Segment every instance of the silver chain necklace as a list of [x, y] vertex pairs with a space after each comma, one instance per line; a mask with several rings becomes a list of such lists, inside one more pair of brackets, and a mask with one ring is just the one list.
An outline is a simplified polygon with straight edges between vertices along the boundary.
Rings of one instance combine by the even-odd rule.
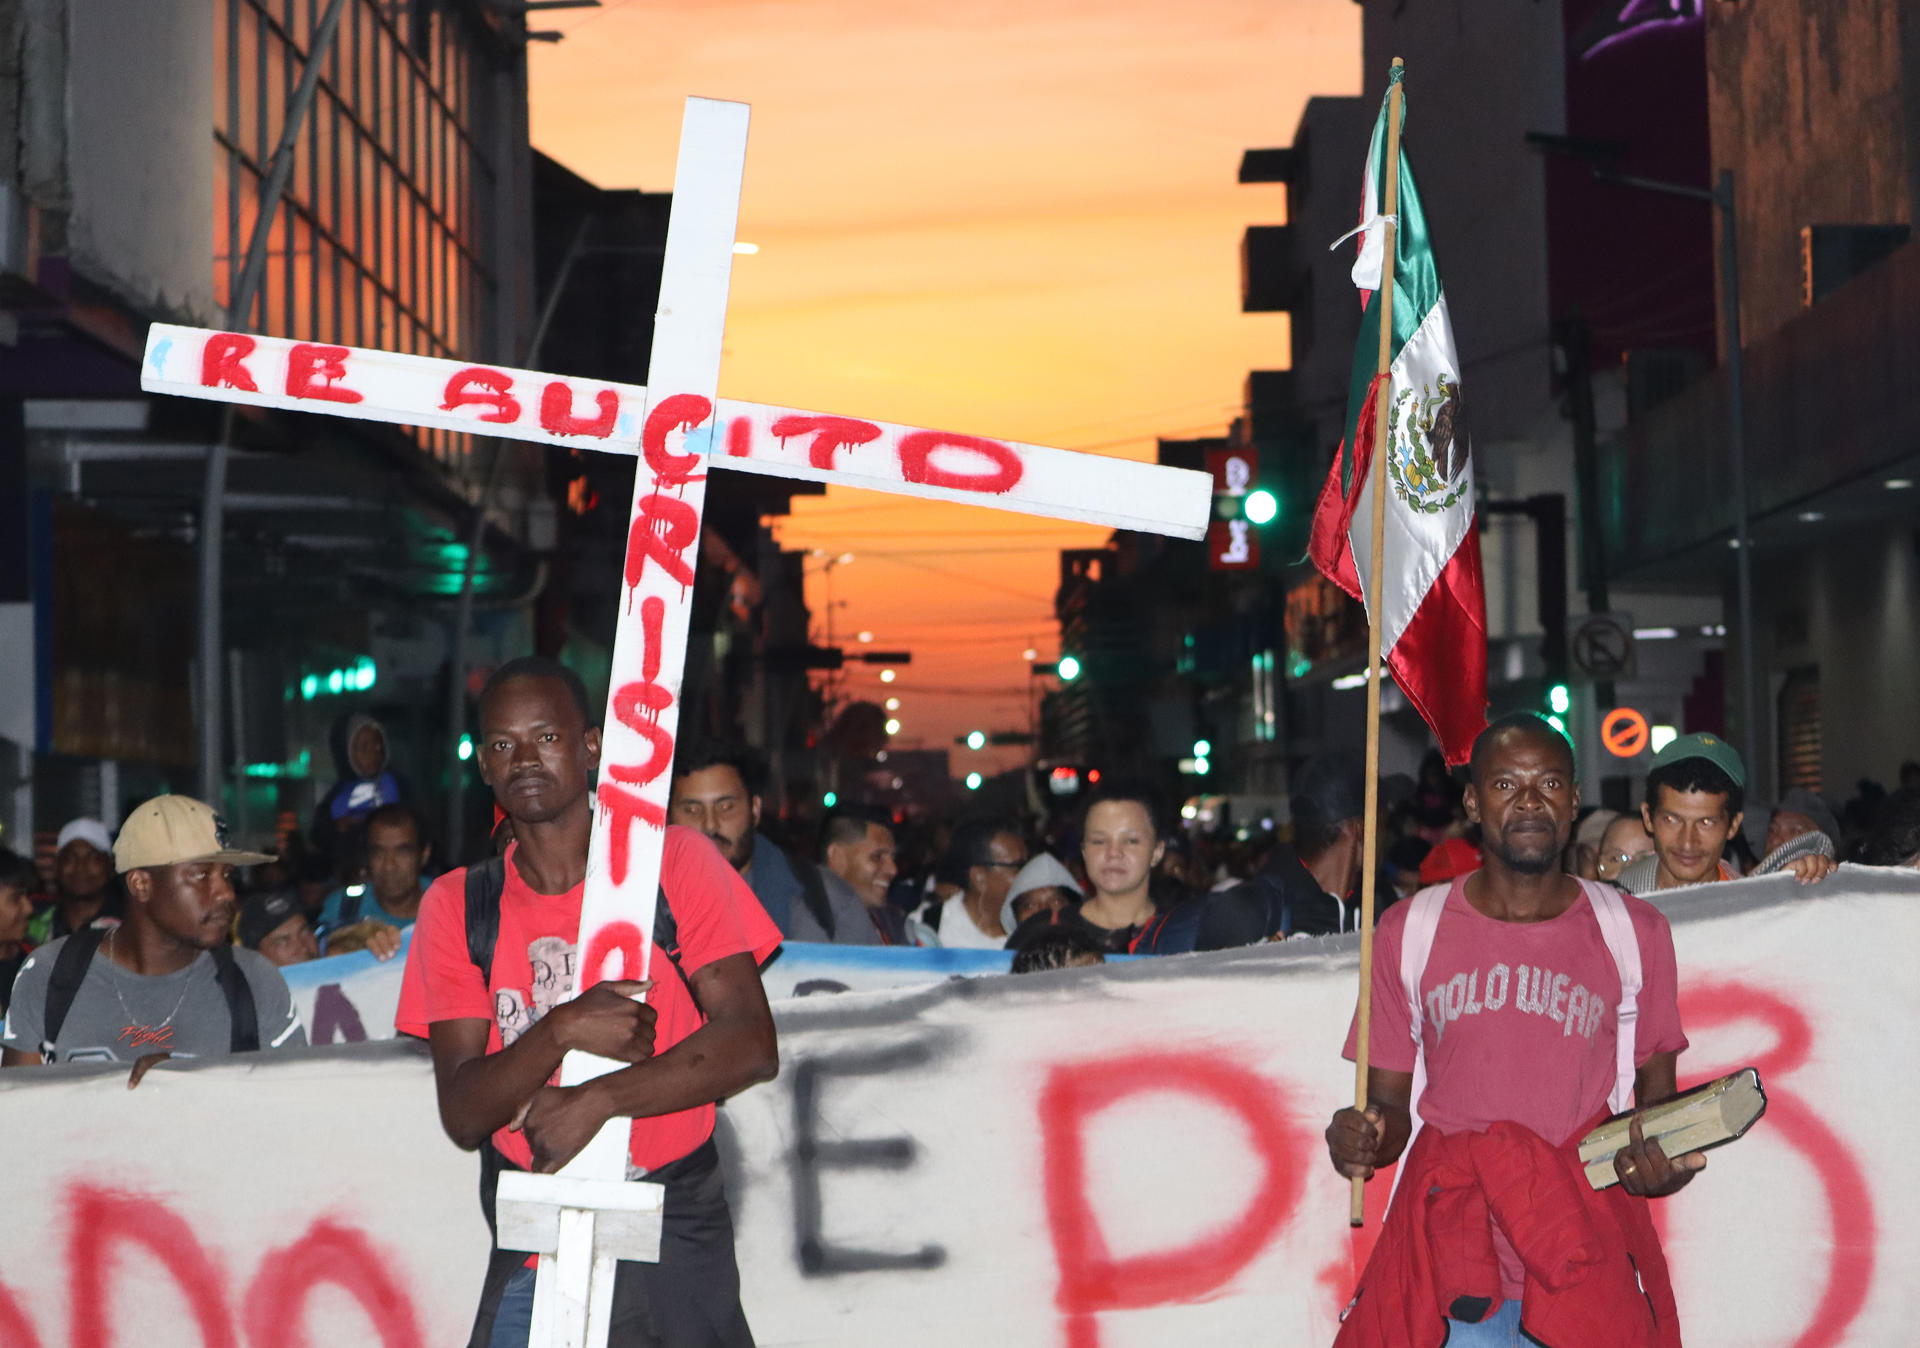
[[[118, 979], [110, 977], [114, 992], [128, 1021], [128, 1030], [133, 1031], [139, 1036], [134, 1046], [139, 1047], [144, 1042], [160, 1043], [171, 1037], [170, 1027], [192, 985], [191, 978], [187, 979], [173, 1009], [158, 1026], [150, 1026], [139, 1020], [125, 1001]], [[117, 935], [120, 928], [116, 926], [108, 935], [107, 944], [117, 951]]]

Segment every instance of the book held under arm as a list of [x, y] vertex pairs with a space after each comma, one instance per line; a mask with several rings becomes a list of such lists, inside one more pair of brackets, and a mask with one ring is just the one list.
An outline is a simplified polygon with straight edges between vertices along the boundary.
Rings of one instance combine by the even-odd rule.
[[[1668, 1159], [1716, 1147], [1743, 1136], [1765, 1110], [1766, 1098], [1756, 1069], [1748, 1067], [1638, 1112], [1645, 1138], [1658, 1141]], [[1629, 1126], [1636, 1113], [1626, 1113], [1603, 1122], [1583, 1139], [1578, 1152], [1590, 1184], [1596, 1192], [1619, 1182], [1613, 1157], [1630, 1143]]]

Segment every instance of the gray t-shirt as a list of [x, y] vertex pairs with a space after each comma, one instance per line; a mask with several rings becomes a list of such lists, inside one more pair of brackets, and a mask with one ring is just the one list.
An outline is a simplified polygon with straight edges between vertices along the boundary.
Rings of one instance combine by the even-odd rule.
[[[219, 986], [213, 955], [205, 952], [183, 969], [167, 975], [138, 975], [122, 968], [101, 952], [95, 956], [67, 1014], [55, 1046], [55, 1061], [132, 1061], [149, 1054], [167, 1052], [176, 1057], [219, 1057], [230, 1052], [231, 1018], [226, 999]], [[307, 1039], [295, 1014], [291, 992], [276, 966], [254, 951], [236, 947], [232, 952], [252, 991], [262, 1049], [306, 1045]], [[52, 971], [66, 938], [35, 950], [16, 978], [0, 1047], [28, 1052], [42, 1052], [45, 1010]]]

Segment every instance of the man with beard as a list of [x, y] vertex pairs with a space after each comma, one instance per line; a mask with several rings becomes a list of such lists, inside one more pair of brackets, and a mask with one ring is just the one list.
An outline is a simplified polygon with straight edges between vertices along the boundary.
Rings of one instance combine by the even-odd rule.
[[231, 868], [271, 861], [272, 857], [228, 848], [222, 824], [209, 806], [187, 797], [166, 795], [147, 801], [129, 815], [112, 850], [129, 896], [125, 919], [114, 928], [88, 927], [35, 951], [18, 976], [0, 1044], [0, 1062], [9, 1067], [63, 1060], [134, 1062], [133, 1086], [153, 1063], [170, 1056], [210, 1057], [254, 1049], [306, 1045], [289, 989], [277, 969], [253, 950], [233, 950], [228, 939], [236, 907]]
[[[1394, 1199], [1336, 1343], [1426, 1348], [1543, 1342], [1566, 1348], [1678, 1344], [1673, 1294], [1646, 1200], [1679, 1191], [1706, 1163], [1698, 1153], [1671, 1158], [1633, 1122], [1631, 1143], [1614, 1159], [1618, 1185], [1596, 1194], [1587, 1183], [1577, 1155], [1578, 1140], [1611, 1111], [1645, 1108], [1675, 1094], [1676, 1056], [1687, 1047], [1677, 1011], [1677, 976], [1670, 929], [1653, 906], [1558, 868], [1579, 803], [1570, 745], [1542, 721], [1528, 713], [1496, 721], [1476, 741], [1464, 804], [1484, 833], [1484, 866], [1395, 906], [1381, 919], [1374, 948], [1368, 1106], [1338, 1111], [1325, 1135], [1337, 1171], [1364, 1179], [1404, 1156]], [[1569, 1263], [1582, 1266], [1578, 1277], [1550, 1277]]]
[[753, 891], [757, 900], [785, 937], [795, 941], [873, 943], [872, 930], [861, 905], [849, 891], [829, 892], [818, 866], [788, 852], [760, 831], [762, 800], [754, 758], [745, 747], [711, 742], [690, 746], [676, 756], [668, 820], [705, 833]]
[[[477, 755], [480, 774], [513, 822], [513, 840], [503, 858], [438, 878], [421, 904], [396, 1017], [397, 1030], [430, 1041], [443, 1128], [458, 1147], [483, 1151], [483, 1207], [492, 1218], [493, 1176], [503, 1166], [552, 1173], [564, 1166], [612, 1119], [629, 1119], [629, 1165], [666, 1188], [659, 1262], [618, 1264], [612, 1295], [612, 1343], [647, 1348], [750, 1348], [753, 1340], [740, 1304], [731, 1218], [713, 1137], [716, 1103], [777, 1072], [777, 1039], [758, 970], [779, 946], [780, 936], [739, 877], [702, 833], [670, 824], [665, 830], [652, 982], [606, 981], [577, 992], [578, 944], [601, 743], [580, 677], [554, 660], [526, 656], [499, 667], [482, 690]], [[535, 1262], [515, 1250], [494, 1250], [470, 1342], [480, 1348], [523, 1348], [531, 1331]], [[577, 1086], [551, 1085], [568, 1051], [581, 1051], [628, 1065]]]

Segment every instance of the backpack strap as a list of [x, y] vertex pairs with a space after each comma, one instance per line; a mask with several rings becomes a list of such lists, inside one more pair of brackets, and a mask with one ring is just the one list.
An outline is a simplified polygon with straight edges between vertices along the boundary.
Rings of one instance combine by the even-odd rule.
[[469, 958], [479, 971], [484, 985], [490, 986], [492, 957], [498, 938], [501, 896], [504, 890], [505, 858], [497, 856], [466, 868], [464, 883], [465, 932]]
[[1622, 995], [1617, 1010], [1616, 1035], [1616, 1084], [1608, 1102], [1612, 1112], [1621, 1113], [1632, 1107], [1636, 1074], [1638, 996], [1643, 986], [1643, 972], [1637, 935], [1621, 893], [1610, 884], [1581, 880], [1621, 981]]
[[257, 1010], [252, 990], [229, 945], [217, 945], [211, 949], [216, 971], [216, 979], [226, 1000], [230, 1016], [230, 1053], [257, 1052], [260, 1047]]
[[[483, 981], [490, 986], [492, 959], [499, 932], [501, 898], [504, 892], [505, 858], [495, 857], [467, 868], [464, 881], [465, 928], [469, 958], [481, 974]], [[685, 983], [685, 975], [678, 958], [677, 924], [662, 886], [657, 896], [652, 936], [654, 946], [669, 962]]]
[[1451, 881], [1421, 890], [1410, 899], [1408, 916], [1403, 932], [1399, 972], [1401, 984], [1410, 1007], [1410, 1029], [1415, 1051], [1415, 1060], [1409, 1110], [1411, 1128], [1403, 1155], [1409, 1152], [1422, 1126], [1418, 1106], [1427, 1081], [1423, 1037], [1423, 1017], [1420, 983], [1430, 956], [1446, 901], [1452, 889]]
[[817, 865], [801, 857], [791, 856], [793, 868], [801, 883], [801, 899], [830, 942], [834, 941], [837, 926], [836, 917]]
[[43, 1041], [39, 1050], [48, 1061], [55, 1061], [55, 1044], [80, 987], [107, 932], [98, 926], [88, 925], [66, 938], [50, 976], [43, 1018]]

